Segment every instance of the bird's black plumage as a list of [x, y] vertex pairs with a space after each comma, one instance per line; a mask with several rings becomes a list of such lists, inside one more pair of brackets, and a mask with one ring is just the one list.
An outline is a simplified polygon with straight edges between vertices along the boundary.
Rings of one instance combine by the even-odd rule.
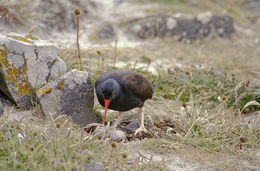
[[135, 72], [129, 71], [122, 71], [119, 70], [115, 71], [111, 71], [103, 73], [97, 80], [95, 84], [96, 92], [98, 99], [99, 103], [104, 107], [104, 99], [112, 99], [108, 108], [113, 110], [120, 111], [127, 111], [137, 107], [142, 107], [146, 99], [151, 99], [153, 94], [153, 86], [151, 82], [143, 76]]

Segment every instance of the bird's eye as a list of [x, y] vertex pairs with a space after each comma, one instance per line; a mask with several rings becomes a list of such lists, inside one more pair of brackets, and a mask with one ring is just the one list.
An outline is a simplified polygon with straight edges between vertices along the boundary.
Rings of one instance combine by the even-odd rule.
[[114, 92], [116, 91], [112, 90], [112, 94], [114, 94]]

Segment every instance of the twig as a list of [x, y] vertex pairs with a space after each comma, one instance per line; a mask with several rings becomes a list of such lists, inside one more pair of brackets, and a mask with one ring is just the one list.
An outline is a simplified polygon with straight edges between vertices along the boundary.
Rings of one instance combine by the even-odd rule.
[[117, 56], [117, 44], [118, 40], [115, 40], [114, 54], [114, 58], [113, 67], [115, 67], [116, 60]]

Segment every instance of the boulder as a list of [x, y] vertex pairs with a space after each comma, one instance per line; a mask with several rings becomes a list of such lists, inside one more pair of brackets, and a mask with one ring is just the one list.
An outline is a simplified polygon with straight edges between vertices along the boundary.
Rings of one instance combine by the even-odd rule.
[[226, 14], [220, 15], [222, 14], [215, 15], [209, 12], [203, 13], [196, 16], [186, 16], [178, 14], [174, 14], [168, 15], [164, 14], [148, 17], [148, 19], [144, 19], [130, 24], [127, 29], [127, 33], [131, 35], [135, 35], [135, 37], [142, 39], [157, 37], [164, 38], [178, 36], [180, 41], [184, 39], [187, 40], [192, 40], [201, 39], [208, 36], [211, 33], [215, 34], [221, 37], [227, 37], [234, 33], [234, 25], [232, 17]]
[[85, 126], [88, 124], [96, 122], [97, 120], [95, 113], [93, 112], [94, 98], [94, 88], [91, 82], [91, 75], [87, 72], [73, 70], [68, 72], [62, 76], [53, 81], [46, 85], [36, 91], [37, 98], [40, 104], [45, 115], [49, 115], [54, 114], [58, 115], [61, 114], [65, 114], [73, 119], [73, 121], [81, 126]]
[[40, 87], [61, 75], [65, 73], [67, 69], [65, 62], [58, 56], [58, 50], [55, 45], [45, 41], [32, 36], [33, 35], [23, 35], [13, 33], [6, 35], [0, 35], [0, 90], [20, 107], [25, 108], [30, 108], [32, 104], [31, 103], [35, 96], [35, 90]]

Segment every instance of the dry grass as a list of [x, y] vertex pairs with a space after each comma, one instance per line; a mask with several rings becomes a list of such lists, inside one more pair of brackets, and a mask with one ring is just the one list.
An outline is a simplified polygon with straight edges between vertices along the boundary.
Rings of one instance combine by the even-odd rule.
[[0, 156], [1, 160], [0, 165], [1, 170], [48, 170], [80, 170], [89, 163], [100, 162], [104, 164], [104, 168], [111, 170], [118, 168], [121, 170], [131, 170], [135, 167], [137, 170], [163, 168], [165, 167], [156, 161], [152, 161], [148, 164], [142, 164], [136, 155], [130, 157], [128, 144], [116, 144], [114, 148], [111, 144], [109, 140], [99, 140], [96, 136], [86, 133], [83, 128], [79, 128], [75, 125], [65, 116], [60, 116], [56, 118], [48, 118], [48, 120], [40, 118], [32, 118], [29, 120], [17, 121], [8, 119], [8, 111], [6, 111], [4, 115], [0, 119], [0, 125], [1, 129], [0, 134]]

